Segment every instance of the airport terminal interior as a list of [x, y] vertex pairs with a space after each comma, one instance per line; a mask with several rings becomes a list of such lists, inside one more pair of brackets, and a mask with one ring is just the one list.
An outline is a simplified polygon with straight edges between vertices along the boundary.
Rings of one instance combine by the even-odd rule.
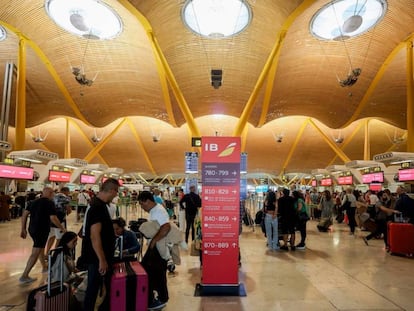
[[[231, 141], [221, 152], [227, 156], [235, 150], [240, 154], [232, 197], [234, 212], [243, 200], [252, 219], [263, 205], [249, 200], [250, 196], [280, 187], [340, 193], [349, 186], [364, 192], [388, 189], [393, 193], [402, 185], [413, 196], [414, 188], [414, 0], [56, 0], [0, 0], [0, 99], [0, 192], [24, 194], [33, 187], [38, 192], [44, 187], [97, 190], [105, 178], [119, 179], [128, 190], [177, 189], [196, 185], [207, 208], [212, 193], [223, 185], [202, 184], [207, 175], [226, 175], [230, 171], [221, 169], [204, 174], [203, 164], [209, 152], [218, 151], [219, 141]], [[259, 225], [244, 223], [239, 237], [241, 261], [237, 278], [245, 290], [246, 296], [197, 296], [194, 291], [203, 271], [198, 257], [190, 256], [189, 250], [181, 250], [182, 262], [168, 277], [170, 300], [164, 310], [246, 311], [255, 310], [289, 311], [306, 310], [376, 311], [414, 310], [413, 257], [390, 255], [381, 239], [362, 240], [369, 233], [361, 226], [350, 236], [348, 224], [334, 222], [327, 232], [317, 231], [317, 218], [307, 222], [308, 237], [305, 250], [269, 251]], [[47, 279], [37, 264], [30, 275], [38, 280], [22, 286], [18, 281], [31, 250], [32, 240], [20, 238], [20, 218], [0, 218], [0, 311], [25, 310], [28, 293]], [[127, 221], [148, 216], [142, 209], [120, 204], [121, 214]], [[77, 232], [81, 225], [73, 211], [68, 217], [68, 229]]]
[[[312, 220], [307, 223], [308, 233], [306, 250], [272, 252], [267, 250], [266, 241], [260, 227], [243, 225], [243, 231], [240, 236], [241, 264], [239, 271], [239, 281], [245, 288], [246, 296], [206, 297], [195, 296], [196, 283], [200, 283], [201, 271], [199, 258], [191, 256], [189, 251], [181, 250], [182, 264], [178, 266], [173, 274], [168, 273], [168, 284], [170, 299], [164, 311], [195, 310], [241, 311], [260, 310], [285, 311], [310, 310], [319, 311], [324, 310], [361, 311], [368, 310], [383, 311], [414, 310], [412, 295], [414, 287], [413, 268], [413, 258], [394, 256], [386, 252], [383, 241], [374, 239], [366, 246], [361, 238], [369, 233], [357, 229], [356, 234], [350, 237], [348, 225], [335, 223], [329, 232], [319, 232], [316, 228], [317, 220]], [[39, 279], [32, 284], [21, 285], [18, 281], [31, 251], [32, 241], [28, 239], [24, 240], [20, 238], [20, 219], [14, 219], [9, 222], [0, 223], [1, 242], [0, 265], [0, 310], [26, 310], [26, 301], [29, 291], [45, 282], [46, 275], [42, 274], [40, 264], [36, 265], [30, 275]], [[81, 223], [76, 221], [75, 212], [68, 216], [68, 230], [78, 231]], [[139, 207], [136, 213], [122, 214], [128, 220], [147, 215]], [[80, 253], [79, 242], [77, 252]]]

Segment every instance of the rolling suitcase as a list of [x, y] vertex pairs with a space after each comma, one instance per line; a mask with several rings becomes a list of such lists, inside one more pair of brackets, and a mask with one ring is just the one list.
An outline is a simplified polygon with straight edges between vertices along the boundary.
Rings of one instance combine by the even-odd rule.
[[414, 254], [414, 225], [409, 223], [389, 223], [388, 228], [388, 240], [389, 250], [391, 254], [402, 255], [412, 257]]
[[111, 283], [110, 298], [111, 310], [116, 311], [126, 310], [131, 311], [146, 311], [148, 307], [148, 276], [144, 269], [138, 261], [134, 261], [132, 262], [120, 262], [114, 264], [114, 270]]
[[[60, 264], [61, 268], [60, 273], [60, 281], [55, 282], [51, 283], [51, 266], [49, 263], [48, 269], [48, 277], [47, 284], [32, 290], [29, 294], [27, 304], [27, 311], [69, 311], [70, 296], [71, 294], [70, 290], [70, 286], [63, 282], [63, 256], [58, 256], [60, 259]], [[53, 253], [58, 252], [62, 252], [62, 248], [58, 248], [50, 251], [48, 256], [50, 264], [52, 257]]]

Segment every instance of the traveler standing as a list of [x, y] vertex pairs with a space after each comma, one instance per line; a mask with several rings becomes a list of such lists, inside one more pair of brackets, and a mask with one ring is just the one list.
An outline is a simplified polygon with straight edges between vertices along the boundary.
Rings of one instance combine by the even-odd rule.
[[56, 209], [53, 201], [54, 195], [53, 189], [49, 187], [44, 187], [41, 198], [31, 201], [23, 212], [21, 223], [21, 237], [26, 240], [27, 234], [27, 219], [30, 214], [30, 219], [28, 232], [33, 240], [33, 245], [32, 252], [28, 260], [24, 271], [19, 280], [20, 283], [31, 283], [37, 279], [29, 277], [30, 272], [38, 259], [42, 266], [43, 271], [47, 271], [47, 267], [44, 254], [44, 250], [48, 237], [51, 225], [51, 223], [55, 224], [56, 226], [62, 233], [66, 231], [56, 215]]
[[306, 229], [306, 225], [309, 218], [307, 219], [301, 219], [300, 214], [302, 213], [306, 213], [307, 215], [307, 210], [305, 202], [302, 194], [298, 191], [293, 191], [293, 196], [295, 203], [294, 202], [295, 209], [297, 213], [297, 229], [300, 231], [301, 239], [300, 243], [296, 245], [296, 249], [300, 250], [304, 250], [306, 247], [305, 243], [307, 234]]
[[[150, 241], [149, 245], [141, 263], [148, 275], [148, 310], [157, 310], [161, 309], [165, 306], [169, 299], [166, 274], [167, 272], [167, 261], [162, 258], [157, 249], [156, 243], [167, 235], [171, 228], [167, 211], [163, 206], [155, 202], [154, 196], [148, 191], [144, 191], [139, 194], [138, 199], [139, 204], [145, 211], [149, 213], [149, 221], [157, 221], [160, 226], [160, 228]], [[154, 290], [158, 294], [157, 299], [154, 294]]]
[[77, 203], [77, 221], [80, 221], [82, 215], [85, 215], [86, 210], [87, 206], [90, 201], [90, 197], [86, 190], [84, 189], [78, 194]]
[[[82, 251], [81, 256], [88, 267], [88, 280], [84, 303], [84, 311], [93, 311], [94, 309], [99, 290], [103, 282], [108, 294], [110, 291], [113, 258], [115, 249], [115, 235], [111, 219], [106, 205], [117, 195], [119, 187], [119, 182], [115, 179], [109, 177], [101, 186], [100, 190], [96, 196], [92, 198], [86, 215], [85, 226], [85, 234], [82, 241]], [[107, 294], [102, 303], [99, 310], [109, 310], [109, 295]]]
[[355, 214], [356, 210], [356, 198], [354, 194], [353, 193], [353, 189], [351, 188], [347, 188], [345, 194], [342, 199], [341, 205], [342, 207], [346, 212], [348, 218], [348, 222], [350, 229], [350, 235], [354, 235], [356, 224]]
[[189, 233], [191, 228], [191, 233], [192, 239], [193, 241], [195, 236], [194, 221], [199, 207], [201, 207], [201, 199], [199, 195], [195, 193], [196, 189], [197, 188], [193, 185], [191, 186], [190, 187], [190, 192], [184, 195], [182, 199], [181, 199], [179, 203], [181, 208], [185, 209], [186, 220], [186, 224], [185, 241], [188, 244]]
[[[295, 227], [297, 218], [297, 214], [295, 210], [294, 203], [294, 199], [288, 194], [290, 193], [289, 189], [282, 189], [282, 196], [278, 199], [277, 203], [279, 216], [279, 224], [281, 227], [281, 232], [283, 236], [284, 245], [279, 248], [282, 250], [288, 251], [288, 239], [292, 250], [295, 250]], [[290, 234], [290, 240], [289, 238]]]
[[0, 194], [0, 220], [3, 221], [10, 221], [10, 204], [12, 203], [12, 199], [7, 193], [6, 195], [4, 191], [1, 191]]
[[[70, 191], [68, 187], [62, 187], [60, 192], [55, 195], [53, 200], [54, 200], [56, 210], [56, 214], [58, 218], [62, 225], [66, 228], [66, 215], [71, 213], [70, 199], [69, 195]], [[52, 247], [56, 240], [56, 244], [58, 244], [63, 234], [52, 222], [45, 251], [45, 255], [47, 255], [49, 251]]]
[[265, 212], [265, 228], [267, 240], [267, 246], [269, 250], [278, 250], [279, 248], [278, 243], [279, 245], [278, 228], [278, 211], [276, 201], [276, 196], [275, 192], [270, 190], [267, 194], [265, 198], [264, 206]]

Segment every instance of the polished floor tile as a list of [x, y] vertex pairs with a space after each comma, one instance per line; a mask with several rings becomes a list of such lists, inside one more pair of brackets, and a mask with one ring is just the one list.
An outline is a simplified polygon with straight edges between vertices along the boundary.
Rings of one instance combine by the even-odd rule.
[[[277, 311], [366, 310], [414, 310], [414, 260], [410, 258], [391, 256], [384, 249], [382, 240], [371, 240], [367, 247], [362, 240], [365, 232], [357, 231], [355, 236], [349, 236], [347, 226], [343, 224], [335, 224], [331, 232], [321, 233], [316, 230], [316, 221], [309, 221], [308, 228], [307, 249], [303, 251], [290, 252], [269, 252], [266, 248], [266, 241], [258, 226], [256, 228], [244, 226], [240, 239], [242, 263], [239, 274], [239, 281], [244, 285], [247, 295], [243, 297], [195, 297], [195, 285], [201, 281], [201, 271], [198, 257], [190, 257], [188, 251], [182, 251], [182, 264], [177, 266], [176, 273], [168, 275], [170, 299], [165, 311], [201, 310], [224, 311], [271, 310]], [[0, 224], [0, 310], [25, 310], [26, 298], [29, 291], [45, 281], [45, 275], [41, 273], [41, 268], [38, 263], [30, 275], [39, 279], [32, 284], [24, 286], [19, 284], [18, 279], [23, 270], [31, 249], [32, 239], [24, 240], [20, 238], [20, 219]], [[69, 218], [69, 229], [75, 231], [79, 230], [80, 224], [76, 223], [74, 213]]]

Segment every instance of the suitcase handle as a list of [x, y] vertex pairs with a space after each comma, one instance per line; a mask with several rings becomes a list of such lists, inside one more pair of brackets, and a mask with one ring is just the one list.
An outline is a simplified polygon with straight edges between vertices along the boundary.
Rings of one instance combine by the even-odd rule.
[[118, 257], [116, 253], [118, 250], [119, 254], [119, 259], [122, 260], [123, 258], [123, 236], [121, 235], [116, 239], [115, 248], [115, 254], [114, 254], [117, 259]]
[[[53, 254], [56, 253], [59, 261], [60, 269], [60, 292], [64, 291], [63, 290], [63, 275], [64, 267], [63, 269], [64, 260], [63, 247], [58, 247], [55, 249], [53, 249], [49, 251], [48, 256], [48, 267], [47, 288], [47, 295], [51, 297], [51, 278], [52, 260]], [[58, 255], [62, 254], [61, 255], [61, 256]]]

